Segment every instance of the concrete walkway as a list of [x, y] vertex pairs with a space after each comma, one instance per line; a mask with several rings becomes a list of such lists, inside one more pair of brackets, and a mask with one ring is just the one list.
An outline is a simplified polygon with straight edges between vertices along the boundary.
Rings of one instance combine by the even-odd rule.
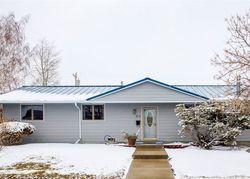
[[126, 179], [174, 179], [173, 173], [172, 172], [171, 167], [168, 161], [168, 156], [165, 150], [162, 145], [150, 144], [144, 144], [140, 145], [137, 145], [135, 151], [133, 155], [133, 160], [130, 166]]

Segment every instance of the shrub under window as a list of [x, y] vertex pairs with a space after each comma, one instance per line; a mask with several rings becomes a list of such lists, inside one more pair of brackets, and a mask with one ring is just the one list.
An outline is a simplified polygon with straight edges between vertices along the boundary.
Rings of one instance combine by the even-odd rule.
[[83, 105], [83, 120], [104, 120], [104, 105]]
[[43, 105], [21, 105], [21, 114], [22, 120], [43, 120]]

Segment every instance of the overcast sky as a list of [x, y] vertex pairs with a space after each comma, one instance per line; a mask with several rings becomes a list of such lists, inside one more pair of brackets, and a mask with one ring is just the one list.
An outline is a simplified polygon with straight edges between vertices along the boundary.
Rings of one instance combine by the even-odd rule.
[[250, 0], [199, 0], [186, 0], [180, 1], [170, 0], [75, 0], [0, 0], [0, 15], [6, 15], [10, 12], [15, 12], [18, 19], [30, 13], [31, 17], [26, 29], [26, 36], [29, 43], [33, 45], [43, 38], [54, 43], [61, 54], [60, 74], [61, 84], [74, 84], [72, 73], [77, 72], [80, 74], [81, 84], [119, 84], [121, 80], [127, 83], [147, 77], [153, 78], [169, 84], [220, 84], [213, 77], [216, 72], [215, 68], [211, 66], [210, 59], [214, 56], [216, 52], [221, 52], [225, 44], [228, 34], [226, 28], [225, 18], [237, 13], [244, 14], [250, 7]]

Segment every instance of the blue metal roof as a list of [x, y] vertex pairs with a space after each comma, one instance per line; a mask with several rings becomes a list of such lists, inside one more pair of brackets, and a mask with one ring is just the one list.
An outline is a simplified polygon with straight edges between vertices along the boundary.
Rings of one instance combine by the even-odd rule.
[[170, 85], [154, 80], [150, 78], [146, 78], [124, 86], [118, 85], [92, 85], [70, 86], [65, 85], [61, 86], [24, 86], [20, 88], [16, 89], [17, 90], [28, 92], [47, 94], [70, 95], [86, 95], [91, 96], [88, 100], [118, 91], [134, 85], [139, 84], [145, 81], [150, 81], [175, 90], [193, 95], [199, 97], [206, 99], [226, 96], [232, 89], [236, 89], [236, 87], [234, 86], [220, 85]]
[[202, 96], [207, 96], [205, 97], [212, 99], [210, 98], [224, 97], [228, 95], [233, 91], [236, 90], [236, 86], [220, 85], [173, 85], [175, 86], [182, 89], [198, 94]]
[[39, 93], [50, 94], [69, 95], [79, 95], [88, 94], [95, 95], [103, 93], [117, 88], [121, 86], [119, 85], [86, 85], [84, 86], [24, 86], [20, 88], [19, 88], [15, 90], [19, 90], [29, 92]]
[[208, 97], [201, 95], [197, 93], [193, 93], [195, 92], [184, 90], [186, 89], [179, 88], [176, 86], [169, 85], [153, 79], [146, 77], [148, 78], [145, 78], [141, 80], [139, 80], [135, 82], [125, 85], [109, 91], [93, 96], [87, 99], [88, 100], [90, 100], [101, 97], [102, 96], [110, 94], [116, 92], [120, 91], [133, 86], [136, 85], [149, 81], [150, 82], [155, 83], [157, 84], [173, 90], [189, 94], [190, 95], [192, 95], [200, 98], [207, 99], [205, 100], [209, 99]]

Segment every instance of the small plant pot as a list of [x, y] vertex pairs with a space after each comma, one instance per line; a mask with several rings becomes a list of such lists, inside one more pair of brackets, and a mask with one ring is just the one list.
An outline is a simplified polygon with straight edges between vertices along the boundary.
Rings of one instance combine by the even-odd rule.
[[131, 146], [135, 146], [136, 140], [136, 138], [129, 138], [127, 139], [128, 141], [128, 145]]

